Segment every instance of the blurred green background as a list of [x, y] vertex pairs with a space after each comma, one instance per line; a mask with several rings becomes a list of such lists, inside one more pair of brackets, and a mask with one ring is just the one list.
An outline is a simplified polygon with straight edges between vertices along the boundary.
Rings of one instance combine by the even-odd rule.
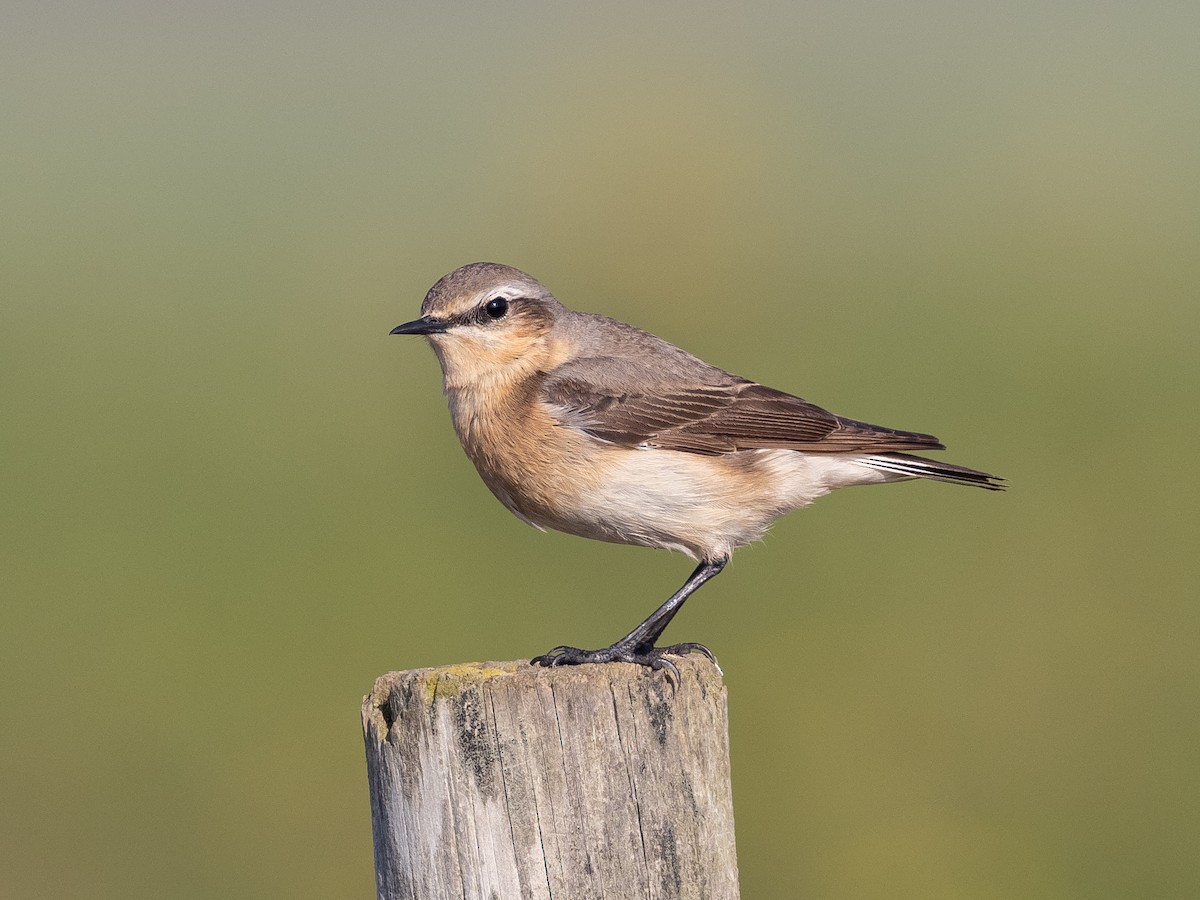
[[387, 336], [445, 271], [484, 258], [530, 270], [568, 304], [635, 322], [718, 364], [863, 420], [938, 433], [952, 448], [945, 458], [1008, 476], [1006, 496], [924, 483], [841, 493], [785, 520], [693, 600], [667, 636], [708, 641], [727, 671], [743, 897], [932, 898], [1195, 897], [1200, 891], [1200, 588], [1196, 406], [1200, 389], [1200, 78], [1195, 4], [786, 2], [741, 4], [187, 3], [8, 3], [0, 32], [0, 323], [2, 596], [0, 629], [0, 896], [9, 897], [335, 898], [373, 896], [371, 844], [358, 706], [374, 677], [390, 669], [531, 655], [562, 641], [598, 646], [625, 632], [685, 578], [690, 560], [529, 530], [494, 502], [455, 443], [432, 354], [418, 341]]

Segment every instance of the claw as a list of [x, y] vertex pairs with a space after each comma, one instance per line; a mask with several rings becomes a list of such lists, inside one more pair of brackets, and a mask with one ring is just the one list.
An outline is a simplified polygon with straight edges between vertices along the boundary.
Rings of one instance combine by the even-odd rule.
[[560, 645], [530, 660], [530, 665], [538, 665], [548, 667], [552, 667], [558, 664], [558, 659], [564, 652], [576, 649], [564, 645]]
[[666, 651], [654, 651], [656, 657], [650, 666], [653, 670], [664, 669], [667, 673], [668, 680], [673, 680], [675, 687], [681, 683], [681, 674], [678, 668], [673, 662], [661, 654]]
[[649, 646], [628, 646], [620, 641], [608, 647], [595, 650], [587, 650], [564, 645], [560, 645], [530, 660], [530, 664], [552, 668], [562, 665], [577, 665], [588, 663], [626, 662], [647, 667], [653, 670], [665, 670], [668, 678], [676, 684], [681, 682], [680, 668], [667, 656], [681, 656], [693, 652], [701, 653], [716, 665], [715, 657], [704, 645], [692, 642], [682, 643], [660, 648]]

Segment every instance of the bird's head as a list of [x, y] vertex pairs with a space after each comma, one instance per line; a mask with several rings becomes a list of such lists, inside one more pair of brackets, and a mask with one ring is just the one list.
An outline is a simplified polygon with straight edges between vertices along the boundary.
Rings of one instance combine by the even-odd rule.
[[554, 354], [552, 329], [564, 309], [543, 285], [527, 274], [505, 265], [483, 262], [466, 265], [444, 276], [429, 290], [421, 307], [421, 317], [393, 328], [391, 334], [426, 335], [440, 361], [447, 388], [470, 388], [527, 374], [552, 364]]

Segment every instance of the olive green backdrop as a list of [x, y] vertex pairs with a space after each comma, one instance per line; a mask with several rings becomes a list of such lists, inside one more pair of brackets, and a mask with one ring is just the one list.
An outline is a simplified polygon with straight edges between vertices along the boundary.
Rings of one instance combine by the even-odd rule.
[[1187, 4], [790, 2], [734, 4], [155, 3], [10, 3], [0, 30], [0, 527], [0, 895], [7, 898], [365, 898], [374, 890], [358, 703], [387, 669], [527, 656], [564, 641], [593, 646], [621, 635], [684, 579], [690, 560], [529, 530], [491, 498], [458, 448], [440, 394], [436, 360], [420, 341], [387, 336], [445, 271], [484, 258], [533, 272], [569, 305], [630, 320], [728, 368], [857, 418], [941, 435], [953, 461], [1009, 476], [1006, 496], [925, 483], [843, 492], [789, 518], [693, 599], [668, 636], [709, 642], [728, 674], [740, 857], [745, 898], [1189, 898], [1200, 892], [1200, 622], [1197, 555], [1200, 227], [1199, 13]]

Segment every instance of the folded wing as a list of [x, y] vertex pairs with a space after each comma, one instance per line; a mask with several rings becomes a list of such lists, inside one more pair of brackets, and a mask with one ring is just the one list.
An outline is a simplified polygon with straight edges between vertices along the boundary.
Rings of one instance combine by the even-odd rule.
[[933, 435], [890, 429], [838, 416], [800, 398], [705, 366], [708, 383], [684, 384], [649, 370], [640, 386], [625, 378], [614, 380], [603, 377], [607, 368], [602, 360], [580, 360], [557, 369], [542, 385], [542, 398], [555, 412], [561, 424], [579, 429], [598, 438], [621, 446], [662, 448], [709, 455], [756, 449], [792, 449], [813, 452], [874, 452], [945, 449]]

